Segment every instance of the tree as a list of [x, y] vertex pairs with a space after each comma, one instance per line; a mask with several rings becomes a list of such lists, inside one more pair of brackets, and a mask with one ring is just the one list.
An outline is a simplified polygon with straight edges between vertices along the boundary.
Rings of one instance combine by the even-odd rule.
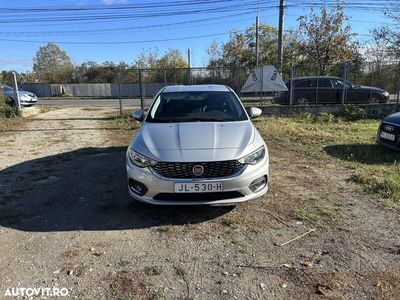
[[215, 40], [214, 39], [206, 51], [208, 63], [208, 67], [212, 68], [219, 67], [223, 65], [222, 55], [223, 49], [222, 51], [222, 46]]
[[[209, 61], [208, 62], [208, 67], [223, 67], [232, 69], [236, 68], [240, 68], [244, 69], [254, 67], [256, 62], [255, 48], [256, 40], [256, 34], [255, 25], [253, 24], [246, 29], [244, 33], [236, 31], [231, 33], [229, 41], [220, 46], [214, 41], [209, 47], [207, 51]], [[275, 65], [277, 58], [277, 49], [278, 31], [276, 27], [261, 23], [259, 26], [259, 65]], [[297, 63], [300, 58], [299, 49], [300, 41], [297, 31], [286, 31], [284, 37], [284, 50], [285, 64]]]
[[150, 82], [160, 82], [175, 83], [183, 84], [187, 82], [187, 71], [188, 65], [182, 54], [180, 50], [176, 49], [170, 49], [166, 52], [160, 57], [158, 49], [151, 49], [144, 52], [140, 53], [135, 61], [134, 65], [136, 68], [147, 69], [153, 69], [144, 71], [144, 80]]
[[42, 82], [49, 83], [67, 83], [73, 81], [74, 65], [70, 58], [65, 51], [59, 48], [55, 43], [49, 43], [45, 46], [39, 47], [33, 60], [33, 71], [37, 79]]
[[378, 45], [383, 46], [385, 50], [385, 57], [392, 59], [400, 59], [400, 11], [397, 9], [390, 9], [391, 12], [386, 14], [392, 21], [394, 25], [388, 26], [382, 26], [373, 30], [373, 34], [374, 38]]
[[156, 69], [177, 68], [187, 68], [188, 65], [182, 54], [180, 50], [176, 49], [170, 49], [166, 52], [160, 58], [158, 49], [149, 49], [139, 54], [134, 63], [135, 67], [143, 69], [150, 68]]
[[[30, 83], [35, 82], [34, 74], [30, 72], [23, 73], [21, 72], [17, 72], [15, 71], [17, 79], [18, 84], [25, 83]], [[11, 86], [13, 81], [13, 71], [6, 71], [2, 70], [0, 74], [0, 85], [2, 85], [2, 84]]]
[[349, 20], [344, 14], [343, 8], [339, 4], [329, 12], [324, 5], [321, 10], [319, 15], [312, 9], [310, 14], [306, 16], [302, 16], [298, 19], [299, 23], [299, 28], [303, 36], [303, 40], [300, 47], [306, 61], [313, 62], [319, 65], [321, 74], [326, 74], [330, 65], [340, 62], [349, 61], [353, 60], [357, 56], [358, 50], [357, 43], [352, 39], [355, 35], [351, 33], [351, 26], [344, 23]]
[[159, 51], [156, 47], [155, 49], [150, 49], [143, 51], [139, 54], [135, 60], [134, 66], [139, 69], [156, 68], [158, 67], [159, 55]]

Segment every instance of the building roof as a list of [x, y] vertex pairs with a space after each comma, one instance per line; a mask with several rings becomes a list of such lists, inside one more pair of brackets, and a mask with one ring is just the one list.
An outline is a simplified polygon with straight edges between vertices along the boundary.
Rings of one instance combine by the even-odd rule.
[[198, 92], [205, 91], [226, 92], [230, 91], [228, 87], [224, 85], [210, 84], [206, 85], [178, 85], [166, 86], [162, 91], [163, 93], [172, 92], [195, 92], [200, 91]]

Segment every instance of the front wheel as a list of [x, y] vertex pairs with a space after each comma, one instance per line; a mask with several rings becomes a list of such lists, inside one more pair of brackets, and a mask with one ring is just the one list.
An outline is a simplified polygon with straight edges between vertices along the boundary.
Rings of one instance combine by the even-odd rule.
[[380, 101], [379, 97], [375, 96], [372, 96], [370, 100], [370, 103], [375, 104], [380, 103]]
[[303, 97], [301, 97], [297, 99], [297, 104], [300, 105], [308, 105], [309, 102], [307, 98]]

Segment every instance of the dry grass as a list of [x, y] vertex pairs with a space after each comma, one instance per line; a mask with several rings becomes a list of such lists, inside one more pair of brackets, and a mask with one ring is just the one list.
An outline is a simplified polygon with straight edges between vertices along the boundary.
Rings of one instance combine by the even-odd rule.
[[376, 133], [381, 120], [368, 119], [350, 122], [337, 119], [330, 121], [323, 119], [310, 118], [306, 115], [295, 117], [262, 117], [254, 122], [267, 143], [274, 143], [279, 145], [284, 149], [288, 149], [304, 156], [319, 160], [325, 159], [327, 154], [332, 157], [337, 158], [343, 165], [351, 171], [352, 175], [349, 179], [364, 186], [368, 192], [378, 193], [396, 202], [400, 201], [400, 160], [400, 153], [382, 147], [376, 144]]
[[8, 131], [18, 129], [20, 128], [29, 122], [29, 119], [19, 117], [15, 117], [11, 118], [0, 117], [0, 132]]
[[140, 122], [134, 121], [131, 114], [132, 110], [124, 110], [122, 115], [118, 112], [107, 113], [107, 127], [114, 128], [118, 130], [111, 130], [107, 132], [107, 136], [109, 140], [113, 146], [120, 146], [125, 147], [129, 144], [139, 128], [140, 128]]

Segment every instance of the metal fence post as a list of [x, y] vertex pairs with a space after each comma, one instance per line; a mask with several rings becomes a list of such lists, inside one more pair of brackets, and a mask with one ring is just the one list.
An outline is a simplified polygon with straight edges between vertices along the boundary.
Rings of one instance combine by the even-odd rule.
[[294, 87], [295, 89], [294, 82], [294, 65], [292, 65], [291, 68], [291, 79], [290, 83], [289, 98], [289, 104], [290, 106], [293, 105]]
[[[400, 78], [397, 85], [397, 91], [396, 95], [397, 93], [396, 98], [397, 108], [398, 110], [400, 98]], [[398, 70], [398, 74], [400, 74], [400, 61], [398, 64], [399, 69]]]
[[[341, 102], [343, 106], [345, 104], [346, 96], [345, 94], [346, 90], [345, 82], [343, 82], [342, 93], [341, 98]], [[343, 81], [347, 80], [346, 79], [347, 71], [347, 63], [344, 63], [343, 66]]]
[[315, 104], [318, 104], [319, 90], [319, 83], [320, 69], [320, 65], [318, 65], [317, 70], [317, 75], [316, 88], [317, 86], [316, 91], [316, 100]]
[[[374, 68], [372, 61], [370, 64], [371, 76], [371, 82], [370, 86], [372, 87], [373, 86], [373, 82], [374, 72], [375, 71]], [[370, 89], [370, 92], [369, 103], [373, 102], [372, 101], [372, 89]]]
[[121, 92], [120, 75], [121, 71], [119, 68], [117, 71], [117, 79], [118, 91], [119, 103], [120, 115], [124, 114], [123, 113], [122, 103]]
[[142, 69], [139, 69], [139, 74], [140, 90], [140, 99], [141, 101], [140, 102], [141, 108], [143, 111], [144, 107], [144, 92], [145, 94], [144, 87], [143, 78]]
[[12, 80], [14, 92], [14, 96], [16, 103], [15, 103], [17, 110], [17, 115], [20, 116], [21, 116], [21, 107], [19, 95], [18, 88], [18, 86], [16, 74], [13, 70], [12, 74], [13, 76], [13, 82]]

